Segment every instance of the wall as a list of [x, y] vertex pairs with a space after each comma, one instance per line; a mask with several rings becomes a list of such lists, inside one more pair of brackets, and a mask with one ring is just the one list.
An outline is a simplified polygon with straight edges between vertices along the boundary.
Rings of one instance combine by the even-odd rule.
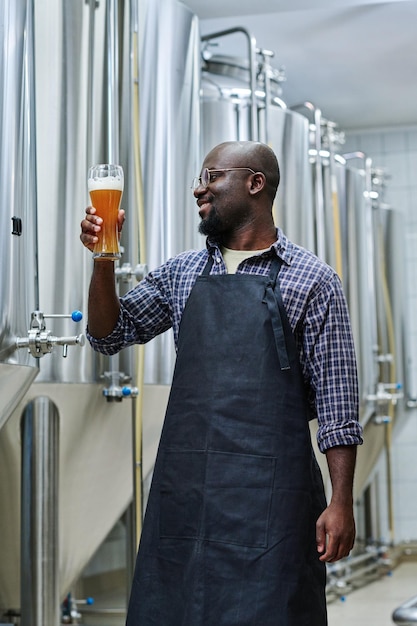
[[[417, 263], [417, 125], [410, 127], [385, 128], [368, 131], [349, 131], [346, 135], [345, 152], [360, 150], [370, 157], [375, 167], [382, 168], [390, 175], [385, 196], [386, 202], [403, 213], [405, 230], [406, 288], [406, 295], [408, 307], [408, 327], [407, 340], [409, 348], [408, 360], [409, 378], [407, 389], [408, 396], [415, 400], [417, 396], [417, 282], [415, 277]], [[404, 402], [404, 408], [399, 410], [393, 432], [392, 463], [392, 476], [394, 515], [393, 538], [396, 543], [417, 539], [417, 470], [417, 408], [407, 408]], [[380, 512], [380, 528], [381, 536], [376, 538], [385, 541], [390, 541], [386, 483], [386, 457], [383, 453], [370, 478], [370, 482], [374, 481], [377, 489]]]

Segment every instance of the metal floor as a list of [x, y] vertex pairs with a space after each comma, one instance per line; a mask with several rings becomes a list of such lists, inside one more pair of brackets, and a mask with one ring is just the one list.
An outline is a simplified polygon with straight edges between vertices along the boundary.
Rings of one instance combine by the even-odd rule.
[[[394, 569], [392, 573], [380, 579], [350, 593], [343, 600], [339, 599], [330, 602], [328, 606], [329, 626], [394, 626], [391, 618], [393, 611], [410, 598], [417, 596], [417, 562], [404, 562]], [[124, 619], [121, 613], [93, 614], [88, 615], [86, 611], [83, 622], [84, 626], [124, 626]], [[97, 598], [96, 608], [106, 609], [111, 611], [110, 606], [123, 606], [123, 598], [122, 593], [115, 592], [115, 594], [106, 594], [106, 599]]]
[[335, 600], [328, 605], [329, 626], [393, 626], [392, 615], [393, 611], [410, 598], [417, 596], [417, 562], [405, 562], [395, 568], [391, 574], [367, 585], [348, 594], [344, 600]]

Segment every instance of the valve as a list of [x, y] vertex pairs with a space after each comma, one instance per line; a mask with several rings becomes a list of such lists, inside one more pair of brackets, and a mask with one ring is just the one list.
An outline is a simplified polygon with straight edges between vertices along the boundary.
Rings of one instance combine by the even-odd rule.
[[68, 593], [62, 604], [61, 611], [61, 624], [79, 624], [82, 617], [82, 615], [78, 610], [78, 605], [85, 605], [89, 606], [95, 603], [93, 597], [88, 597], [84, 599], [74, 599], [71, 593]]
[[376, 415], [372, 420], [374, 424], [379, 425], [386, 425], [392, 422], [390, 415]]
[[115, 267], [115, 273], [116, 279], [124, 283], [129, 283], [134, 276], [136, 279], [138, 283], [147, 275], [148, 271], [146, 264], [139, 264], [133, 269], [130, 263], [125, 263], [120, 267]]
[[379, 382], [377, 386], [377, 390], [375, 394], [370, 394], [366, 397], [368, 401], [374, 401], [380, 404], [391, 402], [394, 405], [396, 405], [398, 400], [399, 399], [403, 398], [402, 387], [402, 383], [395, 383], [391, 384]]
[[122, 383], [128, 383], [131, 381], [131, 377], [121, 372], [105, 372], [101, 377], [109, 381], [109, 384], [103, 388], [103, 394], [108, 402], [116, 401], [117, 402], [121, 402], [125, 398], [136, 398], [139, 394], [139, 389], [131, 385]]
[[65, 359], [67, 355], [69, 345], [75, 345], [84, 346], [85, 342], [85, 337], [81, 334], [77, 336], [61, 337], [52, 335], [50, 331], [46, 329], [45, 319], [62, 318], [69, 318], [76, 322], [81, 321], [83, 316], [81, 312], [77, 310], [69, 314], [50, 314], [46, 315], [42, 312], [38, 310], [31, 313], [31, 322], [27, 337], [16, 337], [16, 348], [27, 348], [33, 357], [40, 358], [46, 354], [51, 353], [57, 344], [63, 347], [62, 355]]

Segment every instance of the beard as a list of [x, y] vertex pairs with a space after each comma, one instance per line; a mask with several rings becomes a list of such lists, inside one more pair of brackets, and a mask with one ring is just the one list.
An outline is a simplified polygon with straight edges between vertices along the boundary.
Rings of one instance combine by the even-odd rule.
[[200, 222], [199, 227], [199, 233], [203, 235], [220, 241], [225, 229], [224, 225], [221, 219], [218, 215], [213, 207], [212, 207], [209, 214], [205, 219]]

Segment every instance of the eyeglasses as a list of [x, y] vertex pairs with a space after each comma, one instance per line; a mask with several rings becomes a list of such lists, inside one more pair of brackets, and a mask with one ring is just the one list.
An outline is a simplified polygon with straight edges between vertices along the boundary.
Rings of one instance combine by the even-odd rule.
[[212, 169], [204, 168], [201, 173], [201, 176], [193, 179], [191, 189], [194, 190], [201, 186], [206, 189], [210, 183], [214, 180], [213, 174], [220, 172], [245, 170], [255, 174], [256, 172], [250, 168], [244, 167], [234, 167], [236, 168]]

